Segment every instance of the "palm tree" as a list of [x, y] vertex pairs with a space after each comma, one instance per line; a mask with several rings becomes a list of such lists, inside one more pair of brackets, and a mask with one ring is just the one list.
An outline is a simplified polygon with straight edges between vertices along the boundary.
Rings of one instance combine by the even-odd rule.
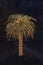
[[13, 14], [15, 15], [10, 15], [7, 21], [9, 23], [6, 24], [6, 28], [7, 36], [9, 36], [9, 39], [12, 35], [12, 38], [18, 39], [19, 43], [19, 51], [18, 49], [19, 53], [19, 56], [23, 56], [23, 37], [26, 37], [24, 38], [28, 37], [32, 37], [32, 39], [35, 31], [35, 25], [33, 21], [36, 21], [33, 17], [26, 15], [21, 14], [23, 15], [20, 14]]

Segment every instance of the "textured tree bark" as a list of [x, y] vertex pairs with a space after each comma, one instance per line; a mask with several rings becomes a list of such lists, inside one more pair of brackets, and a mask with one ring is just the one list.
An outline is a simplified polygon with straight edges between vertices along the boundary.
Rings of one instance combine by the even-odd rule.
[[23, 56], [23, 36], [20, 32], [19, 37], [19, 56]]

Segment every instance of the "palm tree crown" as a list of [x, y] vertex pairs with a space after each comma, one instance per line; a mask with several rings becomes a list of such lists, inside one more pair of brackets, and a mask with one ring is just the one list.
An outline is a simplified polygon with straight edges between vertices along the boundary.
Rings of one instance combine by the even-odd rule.
[[33, 39], [33, 35], [35, 31], [35, 25], [33, 21], [36, 21], [33, 17], [26, 15], [21, 14], [23, 15], [20, 14], [13, 14], [15, 15], [10, 15], [7, 21], [9, 23], [5, 24], [8, 25], [6, 27], [7, 37], [9, 34], [9, 37], [12, 36], [12, 38], [17, 38], [18, 40], [18, 35], [21, 33], [25, 38], [28, 37], [32, 37]]

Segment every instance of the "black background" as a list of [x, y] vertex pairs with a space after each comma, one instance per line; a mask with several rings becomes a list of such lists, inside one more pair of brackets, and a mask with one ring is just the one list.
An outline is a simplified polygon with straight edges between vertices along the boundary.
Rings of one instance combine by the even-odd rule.
[[[0, 58], [0, 61], [2, 59], [4, 60], [3, 57], [4, 57], [4, 53], [5, 53], [5, 55], [6, 57], [9, 56], [7, 54], [9, 54], [13, 56], [13, 54], [12, 54], [14, 51], [13, 52], [11, 50], [15, 50], [11, 48], [15, 48], [14, 44], [13, 44], [14, 40], [9, 42], [8, 42], [8, 39], [6, 38], [6, 32], [5, 29], [6, 29], [6, 25], [4, 23], [6, 23], [6, 21], [8, 17], [10, 14], [15, 14], [15, 13], [22, 13], [22, 14], [26, 14], [34, 17], [34, 18], [36, 18], [37, 22], [34, 23], [36, 24], [36, 32], [34, 37], [34, 40], [31, 39], [28, 39], [25, 43], [29, 48], [31, 48], [31, 50], [29, 50], [30, 51], [32, 50], [32, 52], [31, 53], [33, 53], [33, 56], [35, 54], [35, 56], [37, 57], [37, 59], [40, 58], [40, 60], [42, 60], [43, 61], [43, 0], [0, 0], [0, 56], [3, 56]], [[3, 50], [5, 51], [3, 52]], [[5, 50], [5, 49], [7, 49]], [[13, 46], [14, 46], [14, 47]], [[9, 49], [10, 49], [10, 50]], [[8, 50], [9, 50], [9, 51]], [[11, 52], [10, 52], [11, 51]], [[30, 53], [29, 53], [30, 54]], [[0, 62], [1, 62], [1, 61]], [[6, 61], [5, 62], [6, 62]]]

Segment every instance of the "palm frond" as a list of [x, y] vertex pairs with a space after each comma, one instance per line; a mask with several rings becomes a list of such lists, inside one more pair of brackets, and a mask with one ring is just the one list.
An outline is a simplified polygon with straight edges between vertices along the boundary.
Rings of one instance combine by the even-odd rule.
[[36, 21], [36, 19], [27, 15], [23, 15], [19, 14], [21, 15], [17, 14], [13, 14], [15, 15], [10, 15], [7, 21], [10, 22], [6, 24], [6, 27], [7, 37], [9, 34], [12, 35], [13, 38], [18, 38], [19, 33], [23, 33], [21, 34], [24, 35], [26, 39], [26, 36], [30, 37], [34, 38], [33, 37], [35, 30], [35, 25], [33, 21]]

